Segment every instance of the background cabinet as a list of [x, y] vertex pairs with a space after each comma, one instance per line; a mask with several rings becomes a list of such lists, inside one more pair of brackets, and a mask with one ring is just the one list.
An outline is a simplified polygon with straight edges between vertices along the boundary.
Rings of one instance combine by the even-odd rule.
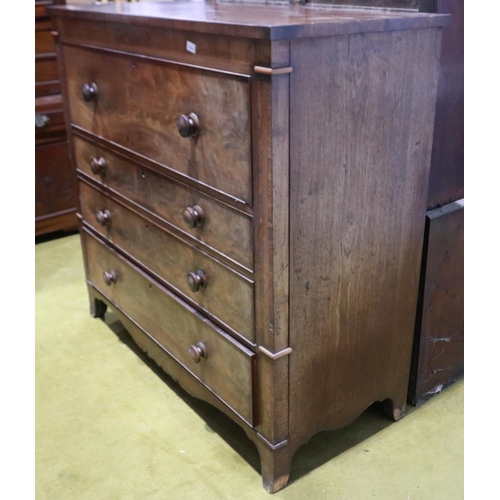
[[77, 225], [76, 212], [76, 189], [73, 169], [71, 167], [61, 95], [54, 40], [51, 30], [51, 22], [46, 10], [47, 5], [65, 3], [60, 0], [35, 1], [35, 232], [36, 236], [54, 231], [76, 229]]
[[[440, 69], [428, 194], [426, 219], [421, 221], [426, 227], [422, 259], [418, 309], [415, 325], [415, 336], [408, 399], [413, 404], [418, 405], [461, 377], [464, 371], [464, 327], [463, 320], [464, 298], [463, 270], [464, 234], [464, 23], [464, 0], [312, 0], [302, 2], [336, 5], [393, 8], [452, 15], [451, 23], [443, 29]], [[430, 365], [423, 361], [433, 359]]]

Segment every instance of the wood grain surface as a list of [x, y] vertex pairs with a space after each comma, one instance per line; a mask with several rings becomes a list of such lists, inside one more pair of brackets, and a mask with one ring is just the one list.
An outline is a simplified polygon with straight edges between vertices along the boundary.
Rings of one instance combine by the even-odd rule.
[[[256, 327], [257, 343], [273, 354], [288, 346], [288, 306], [289, 210], [289, 73], [273, 76], [257, 74], [252, 80], [252, 124], [254, 175], [254, 190], [256, 197], [254, 212], [255, 258]], [[288, 434], [288, 356], [274, 361], [259, 351], [258, 371], [260, 416], [258, 429], [271, 444], [277, 445], [285, 440]], [[290, 47], [288, 41], [273, 42], [270, 48], [271, 67], [284, 67], [290, 64]], [[266, 488], [272, 489], [271, 472], [274, 468], [272, 460], [263, 459], [267, 463], [263, 466]], [[266, 49], [263, 59], [269, 57]]]
[[[169, 292], [96, 239], [84, 230], [82, 234], [87, 262], [87, 278], [92, 285], [136, 322], [168, 352], [203, 383], [216, 393], [230, 406], [248, 422], [252, 423], [252, 361], [254, 354], [219, 329]], [[194, 363], [188, 353], [189, 347], [202, 341], [206, 346], [209, 356], [198, 364]], [[106, 286], [103, 280], [103, 272], [112, 270], [117, 274], [116, 283]]]
[[[83, 220], [132, 259], [145, 266], [148, 270], [167, 282], [176, 293], [196, 304], [204, 314], [218, 318], [226, 327], [231, 329], [235, 335], [241, 335], [254, 344], [254, 300], [253, 283], [230, 269], [166, 232], [151, 221], [143, 218], [103, 193], [91, 188], [88, 184], [82, 182], [79, 186], [81, 208]], [[207, 280], [206, 286], [195, 292], [191, 291], [187, 282], [187, 273], [202, 270]], [[108, 209], [110, 222], [101, 226], [96, 219], [96, 214]]]
[[[394, 419], [404, 417], [416, 308], [438, 78], [441, 29], [449, 17], [381, 9], [358, 9], [178, 1], [158, 4], [133, 3], [53, 9], [60, 36], [71, 111], [71, 132], [82, 195], [82, 228], [89, 292], [94, 315], [103, 314], [104, 303], [117, 309], [140, 346], [190, 391], [226, 412], [243, 427], [259, 448], [264, 487], [273, 493], [287, 485], [293, 453], [316, 432], [347, 425], [375, 401], [384, 401]], [[187, 291], [183, 276], [194, 268], [208, 271], [205, 295]], [[201, 135], [182, 139], [176, 121], [181, 114], [197, 113]], [[182, 211], [197, 204], [206, 215], [204, 225], [193, 230], [184, 227]], [[97, 83], [97, 100], [83, 102], [82, 84]], [[196, 117], [181, 120], [180, 130], [184, 135], [196, 129]], [[90, 158], [103, 158], [106, 166], [100, 173], [91, 172]], [[206, 343], [209, 358], [198, 360], [204, 351], [197, 342]], [[190, 52], [183, 48], [189, 40], [198, 46]], [[95, 224], [97, 211], [101, 221], [112, 222], [102, 227]]]
[[58, 231], [76, 231], [78, 228], [78, 221], [75, 210], [72, 206], [72, 208], [58, 212], [44, 215], [35, 218], [35, 236], [39, 236]]
[[[252, 66], [255, 59], [257, 41], [243, 38], [200, 33], [195, 31], [184, 31], [166, 30], [158, 27], [126, 25], [106, 22], [102, 20], [66, 19], [62, 22], [57, 18], [53, 20], [57, 25], [62, 40], [68, 43], [113, 49], [131, 53], [136, 53], [173, 61], [177, 61], [197, 66], [250, 75]], [[194, 45], [194, 50], [187, 51], [187, 41]], [[148, 40], [146, 45], [143, 40]]]
[[49, 142], [45, 144], [38, 145], [35, 150], [35, 217], [36, 219], [53, 214], [55, 215], [67, 210], [72, 210], [73, 214], [72, 224], [67, 228], [76, 228], [75, 204], [76, 200], [76, 187], [74, 181], [73, 173], [68, 155], [68, 144], [63, 137], [63, 142]]
[[415, 32], [372, 34], [292, 42], [292, 66], [298, 70], [291, 74], [291, 126], [290, 217], [292, 221], [290, 239], [290, 345], [293, 349], [290, 359], [290, 435], [303, 439], [320, 430], [342, 426], [352, 420], [374, 401], [392, 399], [396, 418], [404, 414], [416, 305], [432, 135], [440, 45], [438, 31], [420, 30]]
[[238, 424], [245, 432], [249, 439], [254, 442], [263, 458], [263, 467], [272, 462], [274, 457], [278, 452], [279, 458], [272, 472], [281, 472], [284, 464], [289, 462], [285, 448], [285, 459], [281, 460], [282, 454], [279, 449], [274, 449], [267, 440], [253, 428], [251, 424], [245, 420], [229, 406], [213, 391], [207, 386], [200, 383], [198, 378], [190, 372], [184, 369], [183, 365], [174, 358], [154, 339], [118, 307], [91, 285], [87, 285], [91, 306], [96, 310], [95, 303], [100, 313], [104, 314], [107, 307], [112, 307], [116, 316], [139, 347], [179, 384], [186, 391], [194, 397], [201, 399], [211, 404]]
[[[128, 148], [143, 156], [163, 164], [185, 175], [237, 197], [250, 204], [252, 200], [251, 183], [249, 92], [248, 78], [164, 63], [135, 56], [88, 50], [71, 46], [64, 46], [71, 121], [89, 131]], [[199, 117], [200, 131], [197, 137], [181, 137], [177, 128], [177, 120], [182, 114], [186, 115], [193, 112]], [[85, 102], [82, 96], [82, 85], [95, 82], [100, 90], [96, 102]]]
[[[46, 119], [44, 126], [35, 126], [35, 146], [52, 142], [64, 142], [66, 139], [66, 127], [60, 94], [53, 94], [36, 98], [35, 103], [35, 115]], [[69, 158], [66, 163], [69, 165]]]
[[[61, 99], [58, 66], [51, 21], [45, 8], [54, 3], [53, 0], [35, 3], [35, 232], [36, 236], [60, 230], [74, 230], [78, 227], [75, 208], [77, 199], [74, 175], [70, 159]], [[57, 0], [59, 4], [65, 2]]]
[[[247, 214], [234, 210], [225, 204], [188, 187], [184, 184], [176, 182], [158, 172], [132, 162], [109, 150], [75, 136], [73, 141], [75, 150], [75, 160], [77, 168], [99, 183], [162, 219], [169, 225], [178, 230], [182, 237], [198, 241], [208, 249], [213, 249], [249, 270], [253, 270], [253, 251], [252, 218]], [[203, 226], [191, 228], [187, 227], [183, 219], [185, 207], [199, 205], [205, 214]], [[91, 158], [105, 158], [106, 168], [102, 174], [94, 175], [90, 167]]]
[[411, 374], [409, 388], [409, 399], [412, 404], [419, 405], [461, 377], [464, 372], [464, 199], [428, 212], [426, 219], [426, 234], [423, 253], [423, 260], [419, 306], [417, 316]]

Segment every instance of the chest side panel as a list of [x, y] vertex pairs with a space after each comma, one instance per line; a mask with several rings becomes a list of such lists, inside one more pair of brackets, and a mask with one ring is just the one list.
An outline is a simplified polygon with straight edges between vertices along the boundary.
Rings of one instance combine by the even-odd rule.
[[436, 93], [440, 34], [436, 29], [409, 32], [375, 33], [292, 42], [291, 108], [290, 281], [290, 344], [293, 350], [290, 360], [290, 433], [297, 435], [346, 425], [374, 401], [390, 398], [404, 406], [407, 385], [422, 243]]

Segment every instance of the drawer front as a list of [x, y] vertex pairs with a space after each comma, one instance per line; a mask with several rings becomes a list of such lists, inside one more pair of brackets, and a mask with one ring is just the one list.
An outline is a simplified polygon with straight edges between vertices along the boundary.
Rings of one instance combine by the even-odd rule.
[[56, 80], [58, 79], [58, 74], [57, 63], [54, 55], [54, 58], [40, 59], [35, 61], [35, 82], [42, 82]]
[[254, 343], [254, 327], [253, 284], [223, 265], [206, 256], [191, 246], [181, 241], [135, 213], [84, 183], [80, 181], [80, 199], [83, 220], [125, 252], [130, 255], [208, 312], [235, 331]]
[[[223, 400], [248, 422], [252, 424], [252, 366], [255, 355], [201, 316], [186, 304], [137, 269], [102, 243], [84, 231], [82, 235], [87, 264], [87, 278], [100, 292], [133, 320], [189, 371]], [[189, 352], [191, 346], [201, 347], [198, 343], [202, 343], [207, 354], [196, 363]], [[113, 272], [116, 278], [108, 287], [105, 282], [103, 272]]]
[[[122, 195], [180, 229], [187, 235], [201, 242], [251, 270], [253, 270], [252, 218], [234, 210], [210, 197], [204, 195], [151, 170], [137, 165], [94, 144], [74, 136], [74, 143], [76, 163], [78, 168], [104, 185]], [[183, 218], [186, 207], [201, 206], [204, 216], [203, 224], [192, 228], [187, 226]], [[94, 174], [90, 166], [91, 158], [104, 158], [105, 166], [100, 173]]]
[[77, 200], [75, 179], [74, 172], [70, 164], [70, 159], [68, 153], [68, 142], [63, 142], [39, 146], [35, 147], [35, 217], [40, 217], [45, 216], [74, 208]]
[[[68, 80], [68, 92], [72, 123], [189, 177], [251, 204], [250, 118], [249, 111], [250, 96], [249, 78], [186, 67], [175, 64], [145, 59], [138, 56], [99, 52], [65, 45], [64, 56]], [[198, 117], [199, 131], [196, 136], [182, 137], [178, 129], [178, 118], [193, 113]], [[82, 96], [83, 84], [97, 84], [97, 96], [87, 103]], [[185, 121], [183, 130], [188, 133], [190, 128]]]

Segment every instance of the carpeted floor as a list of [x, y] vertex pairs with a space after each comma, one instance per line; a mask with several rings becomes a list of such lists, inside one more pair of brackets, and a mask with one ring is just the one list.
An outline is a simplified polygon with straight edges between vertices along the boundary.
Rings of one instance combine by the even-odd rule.
[[[261, 486], [258, 452], [238, 426], [207, 404], [190, 397], [165, 375], [136, 348], [111, 312], [105, 321], [90, 319], [79, 236], [74, 235], [36, 245], [36, 500], [217, 499], [265, 499], [270, 497]], [[289, 486], [276, 494], [273, 498], [356, 500], [377, 498], [385, 500], [458, 500], [463, 497], [463, 382], [459, 382], [417, 409], [410, 408], [409, 416], [394, 424], [376, 408], [370, 408], [350, 426], [339, 431], [319, 433], [295, 455]]]

